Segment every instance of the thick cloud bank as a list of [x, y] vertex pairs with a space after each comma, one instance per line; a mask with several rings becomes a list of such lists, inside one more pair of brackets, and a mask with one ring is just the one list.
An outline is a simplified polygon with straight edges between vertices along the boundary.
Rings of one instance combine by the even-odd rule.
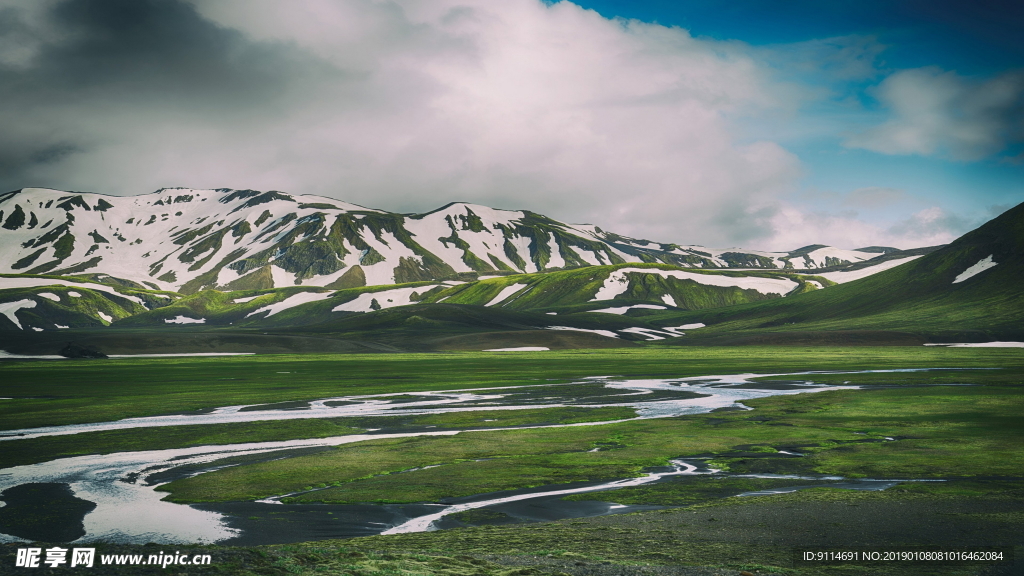
[[[779, 226], [812, 220], [779, 200], [794, 189], [802, 169], [796, 157], [769, 139], [743, 138], [737, 128], [744, 120], [792, 112], [797, 99], [744, 44], [692, 37], [686, 30], [633, 21], [611, 20], [567, 2], [548, 4], [538, 0], [289, 0], [9, 0], [0, 15], [0, 190], [38, 186], [134, 195], [166, 186], [256, 188], [325, 195], [391, 211], [423, 211], [454, 200], [535, 211], [575, 222], [587, 221], [618, 232], [661, 241], [751, 247], [820, 241], [791, 230], [779, 237]], [[813, 49], [825, 59], [864, 61], [863, 52], [822, 44]], [[859, 145], [871, 148], [874, 135], [866, 134]]]

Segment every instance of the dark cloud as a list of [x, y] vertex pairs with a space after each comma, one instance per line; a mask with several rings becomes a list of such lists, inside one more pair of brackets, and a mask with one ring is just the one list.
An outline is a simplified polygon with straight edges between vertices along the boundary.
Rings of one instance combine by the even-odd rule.
[[[281, 46], [250, 42], [238, 31], [219, 27], [200, 17], [192, 6], [173, 0], [69, 0], [53, 6], [46, 18], [47, 36], [57, 39], [40, 46], [29, 68], [0, 71], [6, 97], [30, 101], [56, 103], [80, 101], [84, 97], [106, 96], [120, 101], [136, 98], [156, 99], [164, 103], [245, 104], [261, 101], [278, 92], [292, 69], [309, 63]], [[15, 27], [12, 33], [24, 34], [23, 27]]]
[[27, 10], [10, 7], [0, 12], [0, 46], [31, 45], [31, 51], [15, 62], [0, 66], [0, 117], [5, 128], [0, 134], [0, 190], [39, 183], [39, 165], [52, 165], [111, 141], [132, 139], [132, 134], [175, 119], [196, 121], [216, 115], [216, 122], [242, 122], [284, 101], [292, 84], [303, 77], [331, 77], [337, 70], [298, 50], [281, 43], [254, 42], [235, 30], [221, 27], [199, 16], [191, 5], [173, 0], [69, 0], [51, 4], [31, 22]]

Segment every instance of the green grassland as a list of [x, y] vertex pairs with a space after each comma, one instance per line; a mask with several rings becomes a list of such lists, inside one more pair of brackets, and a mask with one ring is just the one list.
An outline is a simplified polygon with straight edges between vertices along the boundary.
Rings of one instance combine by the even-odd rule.
[[565, 407], [508, 411], [478, 411], [455, 413], [403, 416], [324, 418], [160, 427], [105, 431], [7, 441], [0, 452], [0, 468], [46, 461], [52, 458], [123, 451], [151, 450], [244, 442], [261, 442], [311, 438], [322, 438], [364, 433], [368, 429], [387, 429], [395, 432], [432, 427], [442, 430], [564, 424], [618, 420], [636, 416], [632, 409], [617, 407], [594, 408]]
[[996, 367], [1017, 365], [1022, 353], [1014, 349], [856, 348], [699, 347], [674, 349], [627, 349], [556, 351], [532, 353], [470, 353], [362, 355], [277, 355], [213, 358], [146, 358], [134, 359], [3, 362], [2, 394], [15, 399], [0, 402], [0, 427], [7, 430], [41, 426], [104, 421], [133, 417], [185, 412], [221, 406], [308, 400], [345, 395], [482, 388], [565, 382], [588, 376], [606, 376], [668, 378], [713, 374], [752, 373], [770, 374], [803, 371], [951, 367]]
[[[739, 472], [784, 473], [809, 472], [847, 476], [933, 478], [980, 476], [1013, 476], [1024, 468], [1024, 424], [1019, 417], [1024, 401], [1019, 384], [977, 386], [890, 388], [867, 390], [841, 390], [792, 396], [779, 396], [749, 401], [755, 413], [729, 412], [578, 428], [463, 433], [453, 437], [388, 439], [337, 447], [328, 453], [224, 469], [162, 486], [177, 501], [213, 501], [249, 499], [297, 491], [314, 484], [337, 486], [300, 497], [295, 501], [356, 502], [415, 502], [556, 483], [637, 476], [644, 467], [664, 465], [670, 458], [712, 454], [715, 467]], [[777, 454], [778, 449], [795, 447], [807, 457], [795, 459]], [[970, 371], [965, 378], [983, 384], [990, 371]], [[386, 473], [426, 466], [440, 467], [408, 472], [399, 479]], [[588, 450], [604, 445], [615, 447], [597, 452]]]
[[[267, 356], [4, 363], [0, 395], [15, 398], [0, 402], [0, 422], [8, 429], [200, 410], [225, 405], [278, 403], [336, 396], [569, 383], [585, 376], [660, 378], [742, 373], [766, 374], [764, 381], [803, 379], [864, 387], [744, 401], [753, 411], [718, 411], [707, 414], [564, 428], [523, 429], [519, 425], [615, 420], [630, 416], [630, 408], [565, 408], [506, 411], [481, 410], [454, 414], [240, 423], [93, 433], [4, 442], [0, 467], [77, 454], [353, 434], [368, 428], [465, 430], [455, 435], [370, 440], [283, 459], [249, 462], [171, 482], [159, 488], [178, 503], [249, 499], [315, 489], [289, 498], [295, 503], [432, 502], [443, 498], [578, 481], [631, 477], [678, 457], [706, 458], [712, 466], [738, 473], [838, 474], [845, 477], [943, 479], [949, 482], [906, 484], [875, 494], [817, 488], [775, 497], [729, 498], [739, 492], [801, 483], [791, 480], [691, 477], [645, 486], [568, 497], [673, 507], [662, 511], [540, 524], [493, 526], [243, 550], [216, 548], [227, 574], [401, 573], [450, 574], [503, 574], [586, 573], [587, 566], [628, 574], [644, 574], [644, 565], [696, 565], [801, 575], [919, 574], [918, 567], [814, 567], [793, 565], [789, 550], [799, 545], [867, 543], [943, 544], [1016, 542], [1024, 523], [1024, 489], [1019, 478], [1024, 466], [1024, 350], [975, 348], [682, 347], [502, 354], [492, 353]], [[797, 371], [946, 368], [940, 371], [786, 376]], [[942, 567], [928, 574], [976, 574], [974, 568]]]

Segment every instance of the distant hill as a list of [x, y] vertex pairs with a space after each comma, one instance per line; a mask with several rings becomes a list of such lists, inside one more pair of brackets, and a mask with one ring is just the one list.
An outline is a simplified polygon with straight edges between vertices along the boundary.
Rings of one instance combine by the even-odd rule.
[[777, 301], [750, 304], [683, 315], [689, 320], [698, 320], [708, 325], [700, 336], [720, 343], [750, 341], [775, 342], [805, 340], [800, 334], [843, 331], [873, 331], [900, 332], [935, 341], [957, 341], [1024, 340], [1024, 207], [1023, 203], [947, 245], [897, 267], [837, 286]]

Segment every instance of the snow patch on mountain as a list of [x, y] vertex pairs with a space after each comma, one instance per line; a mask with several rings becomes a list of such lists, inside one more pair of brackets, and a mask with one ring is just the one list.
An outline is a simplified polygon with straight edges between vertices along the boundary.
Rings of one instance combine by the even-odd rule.
[[921, 257], [921, 255], [903, 258], [886, 261], [876, 265], [852, 271], [844, 271], [821, 273], [817, 275], [839, 284], [867, 277], [882, 271], [890, 269]]
[[612, 338], [619, 338], [618, 334], [609, 330], [603, 330], [587, 329], [563, 326], [550, 326], [545, 329], [554, 330], [576, 331], [593, 333]]
[[779, 278], [767, 278], [750, 276], [740, 277], [695, 273], [676, 270], [666, 270], [642, 268], [621, 268], [611, 273], [591, 301], [611, 300], [616, 298], [628, 289], [630, 281], [626, 274], [647, 274], [683, 280], [690, 280], [704, 285], [724, 287], [737, 287], [743, 289], [752, 289], [764, 294], [776, 294], [783, 296], [799, 286], [798, 282], [789, 279]]
[[818, 268], [842, 261], [860, 262], [877, 254], [813, 246], [789, 253], [770, 253], [734, 249], [720, 250], [631, 239], [602, 231], [591, 224], [570, 225], [528, 212], [457, 203], [426, 214], [404, 215], [366, 208], [330, 198], [250, 190], [170, 188], [143, 195], [126, 197], [28, 188], [0, 199], [0, 211], [25, 215], [25, 221], [8, 216], [0, 233], [0, 273], [54, 274], [103, 273], [164, 289], [193, 293], [204, 288], [223, 288], [250, 273], [261, 287], [326, 286], [359, 264], [369, 286], [448, 277], [453, 273], [489, 273], [493, 270], [532, 272], [556, 268], [656, 260], [677, 265], [710, 268], [784, 268]]
[[323, 300], [330, 298], [334, 294], [329, 292], [325, 293], [313, 292], [303, 292], [293, 295], [281, 301], [265, 306], [261, 307], [246, 315], [247, 318], [264, 312], [268, 312], [264, 318], [268, 318], [283, 311], [300, 305]]
[[664, 310], [667, 308], [659, 305], [643, 304], [634, 305], [619, 307], [614, 307], [592, 310], [589, 312], [595, 312], [622, 315], [632, 309], [649, 309]]
[[923, 346], [963, 347], [974, 348], [1024, 348], [1024, 342], [1008, 341], [992, 341], [994, 342], [972, 343], [927, 343]]
[[527, 284], [517, 283], [505, 287], [492, 299], [485, 305], [489, 307], [498, 304], [528, 286]]
[[672, 337], [678, 337], [681, 335], [670, 332], [667, 332], [639, 327], [633, 327], [620, 330], [618, 332], [631, 333], [647, 337], [647, 341], [653, 341], [666, 339], [665, 333]]
[[32, 300], [25, 299], [17, 301], [4, 303], [0, 303], [0, 314], [4, 315], [20, 329], [24, 329], [19, 320], [15, 314], [18, 310], [32, 308], [36, 307], [37, 303]]
[[545, 351], [549, 351], [550, 349], [546, 347], [514, 347], [510, 348], [487, 349], [482, 351], [493, 352], [524, 352]]
[[993, 261], [993, 255], [990, 255], [976, 263], [957, 276], [952, 283], [954, 284], [962, 282], [976, 275], [999, 264]]
[[246, 297], [234, 298], [231, 303], [239, 304], [249, 302], [264, 295], [259, 293], [258, 295]]
[[[51, 286], [59, 286], [83, 288], [107, 293], [140, 304], [144, 304], [140, 297], [122, 294], [113, 288], [102, 284], [98, 284], [77, 282], [48, 278], [10, 277], [0, 277], [0, 289], [23, 288], [29, 288]], [[69, 292], [69, 295], [76, 297], [81, 297], [81, 294], [74, 292]]]
[[60, 297], [55, 294], [47, 292], [42, 292], [37, 294], [37, 296], [42, 297], [55, 302], [60, 302]]
[[203, 318], [196, 319], [184, 316], [185, 315], [179, 315], [172, 319], [165, 319], [164, 322], [170, 324], [203, 324], [207, 321]]
[[671, 295], [666, 294], [662, 296], [662, 300], [667, 304], [670, 306], [674, 307], [678, 307], [675, 300], [674, 299]]
[[374, 310], [373, 304], [375, 300], [379, 309], [384, 309], [413, 304], [411, 297], [413, 293], [422, 294], [440, 285], [427, 285], [423, 286], [399, 288], [374, 292], [365, 292], [350, 301], [333, 308], [334, 312], [344, 311], [351, 312], [370, 312]]

